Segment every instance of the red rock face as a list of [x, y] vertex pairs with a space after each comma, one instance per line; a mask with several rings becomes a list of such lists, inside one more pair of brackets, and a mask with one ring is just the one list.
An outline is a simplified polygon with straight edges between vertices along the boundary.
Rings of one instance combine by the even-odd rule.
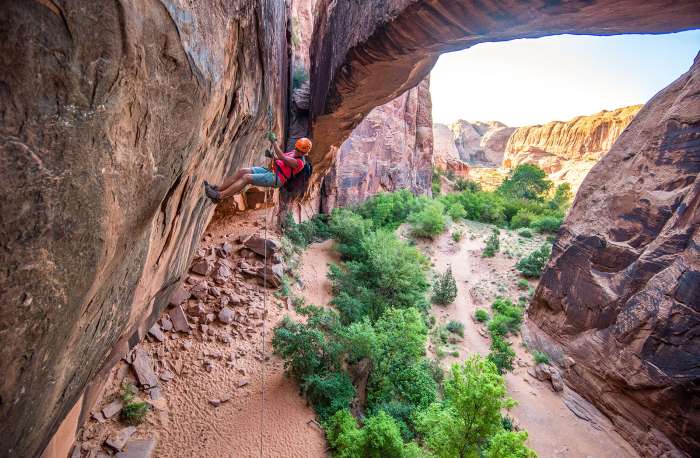
[[576, 190], [585, 176], [591, 168], [612, 146], [640, 109], [640, 104], [609, 111], [604, 111], [590, 116], [579, 116], [569, 121], [563, 122], [556, 121], [542, 125], [519, 127], [513, 134], [508, 141], [503, 159], [503, 168], [513, 168], [522, 163], [535, 164], [544, 170], [555, 183], [568, 182]]
[[554, 245], [553, 253], [528, 312], [543, 333], [577, 363], [566, 375], [567, 382], [609, 415], [615, 424], [645, 456], [676, 456], [676, 446], [691, 455], [700, 449], [700, 416], [697, 409], [700, 349], [697, 331], [700, 326], [700, 119], [700, 57], [692, 69], [648, 102], [610, 150], [590, 172], [584, 181]]
[[202, 196], [202, 179], [217, 181], [229, 170], [249, 163], [264, 150], [268, 108], [272, 107], [273, 125], [284, 126], [287, 79], [286, 38], [287, 13], [281, 1], [186, 1], [100, 2], [81, 0], [68, 2], [9, 0], [0, 5], [0, 192], [0, 232], [3, 272], [0, 276], [0, 418], [0, 456], [37, 456], [57, 426], [98, 371], [140, 339], [167, 302], [170, 293], [188, 264], [214, 208]]
[[371, 196], [380, 192], [408, 189], [417, 194], [429, 194], [431, 190], [433, 137], [432, 132], [431, 100], [429, 89], [429, 78], [391, 102], [374, 109], [353, 131], [349, 138], [341, 145], [334, 166], [324, 179], [321, 194], [321, 212], [329, 212], [336, 207], [343, 207], [362, 202]]

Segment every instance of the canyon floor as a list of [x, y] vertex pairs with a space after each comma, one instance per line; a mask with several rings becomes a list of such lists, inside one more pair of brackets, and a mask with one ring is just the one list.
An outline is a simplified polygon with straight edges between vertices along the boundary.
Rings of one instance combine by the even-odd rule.
[[[282, 361], [272, 353], [272, 328], [287, 314], [296, 317], [290, 300], [275, 297], [273, 289], [268, 290], [266, 307], [264, 291], [260, 285], [241, 283], [234, 286], [249, 309], [267, 309], [261, 320], [248, 322], [245, 334], [215, 320], [204, 327], [196, 321], [190, 334], [167, 332], [163, 341], [149, 337], [137, 346], [148, 354], [160, 379], [160, 400], [147, 400], [153, 407], [142, 424], [132, 431], [129, 439], [133, 445], [141, 440], [154, 446], [153, 457], [261, 457], [261, 424], [262, 428], [262, 457], [314, 457], [326, 455], [326, 443], [313, 411], [299, 394], [297, 385], [284, 375]], [[517, 297], [528, 292], [517, 289], [518, 274], [513, 267], [518, 258], [540, 245], [545, 239], [539, 235], [527, 240], [511, 231], [502, 231], [500, 252], [493, 258], [482, 258], [481, 251], [492, 226], [467, 221], [460, 225], [463, 235], [461, 242], [453, 242], [449, 230], [433, 242], [420, 241], [416, 244], [430, 258], [435, 271], [442, 272], [450, 265], [458, 286], [458, 298], [448, 307], [432, 306], [438, 324], [456, 320], [465, 324], [464, 337], [453, 344], [443, 359], [445, 367], [464, 359], [471, 353], [488, 354], [489, 341], [485, 326], [472, 318], [477, 307], [489, 310], [495, 296]], [[556, 393], [549, 382], [541, 382], [526, 372], [534, 362], [519, 336], [510, 338], [517, 356], [515, 370], [505, 375], [510, 396], [519, 403], [509, 414], [517, 425], [529, 433], [528, 445], [544, 458], [621, 458], [638, 456], [595, 408], [569, 389]], [[301, 255], [299, 281], [292, 286], [293, 295], [302, 296], [307, 304], [326, 305], [332, 297], [327, 273], [328, 265], [339, 260], [332, 241], [311, 244]], [[226, 242], [232, 242], [242, 235], [264, 235], [264, 211], [245, 213], [245, 219], [228, 217], [209, 228], [201, 247], [210, 251]], [[126, 429], [116, 419], [106, 420], [97, 412], [80, 433], [79, 456], [100, 457], [109, 449], [99, 446]], [[137, 381], [126, 362], [121, 362], [114, 370], [99, 406], [100, 410], [119, 397], [123, 381]], [[264, 404], [260, 398], [264, 382]], [[199, 278], [187, 280], [192, 286]], [[265, 337], [264, 352], [262, 347], [263, 329]], [[432, 342], [429, 351], [436, 353]], [[405, 235], [407, 227], [398, 229]]]

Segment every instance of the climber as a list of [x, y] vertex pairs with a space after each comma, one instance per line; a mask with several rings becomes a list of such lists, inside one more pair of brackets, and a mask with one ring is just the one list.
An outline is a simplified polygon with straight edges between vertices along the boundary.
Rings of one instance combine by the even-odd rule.
[[307, 138], [301, 138], [296, 141], [294, 150], [286, 153], [282, 151], [273, 132], [269, 132], [267, 137], [271, 144], [275, 159], [270, 168], [260, 167], [255, 166], [241, 169], [231, 176], [226, 178], [220, 185], [210, 185], [206, 180], [204, 183], [206, 196], [215, 203], [219, 203], [223, 199], [230, 197], [242, 191], [249, 184], [260, 187], [277, 188], [283, 185], [306, 168], [310, 168], [306, 156], [312, 148], [312, 142]]

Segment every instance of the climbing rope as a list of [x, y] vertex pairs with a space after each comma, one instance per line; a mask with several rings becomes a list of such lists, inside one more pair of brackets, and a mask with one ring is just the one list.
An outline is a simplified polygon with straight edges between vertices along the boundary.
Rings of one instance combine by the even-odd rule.
[[264, 423], [265, 401], [265, 367], [266, 363], [265, 348], [266, 330], [267, 308], [267, 299], [268, 295], [267, 282], [267, 277], [268, 265], [267, 261], [268, 245], [268, 222], [270, 206], [268, 204], [269, 193], [270, 189], [266, 187], [265, 191], [264, 202], [265, 207], [264, 246], [263, 286], [263, 315], [261, 351], [261, 355], [262, 361], [260, 374], [261, 382], [261, 396], [260, 419], [260, 457], [263, 458], [263, 431]]

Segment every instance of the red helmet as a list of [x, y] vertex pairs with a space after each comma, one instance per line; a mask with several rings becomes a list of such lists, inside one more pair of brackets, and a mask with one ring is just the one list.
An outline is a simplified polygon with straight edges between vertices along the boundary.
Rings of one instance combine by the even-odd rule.
[[312, 148], [312, 143], [309, 139], [304, 137], [299, 139], [295, 142], [295, 148], [305, 154], [308, 154]]

